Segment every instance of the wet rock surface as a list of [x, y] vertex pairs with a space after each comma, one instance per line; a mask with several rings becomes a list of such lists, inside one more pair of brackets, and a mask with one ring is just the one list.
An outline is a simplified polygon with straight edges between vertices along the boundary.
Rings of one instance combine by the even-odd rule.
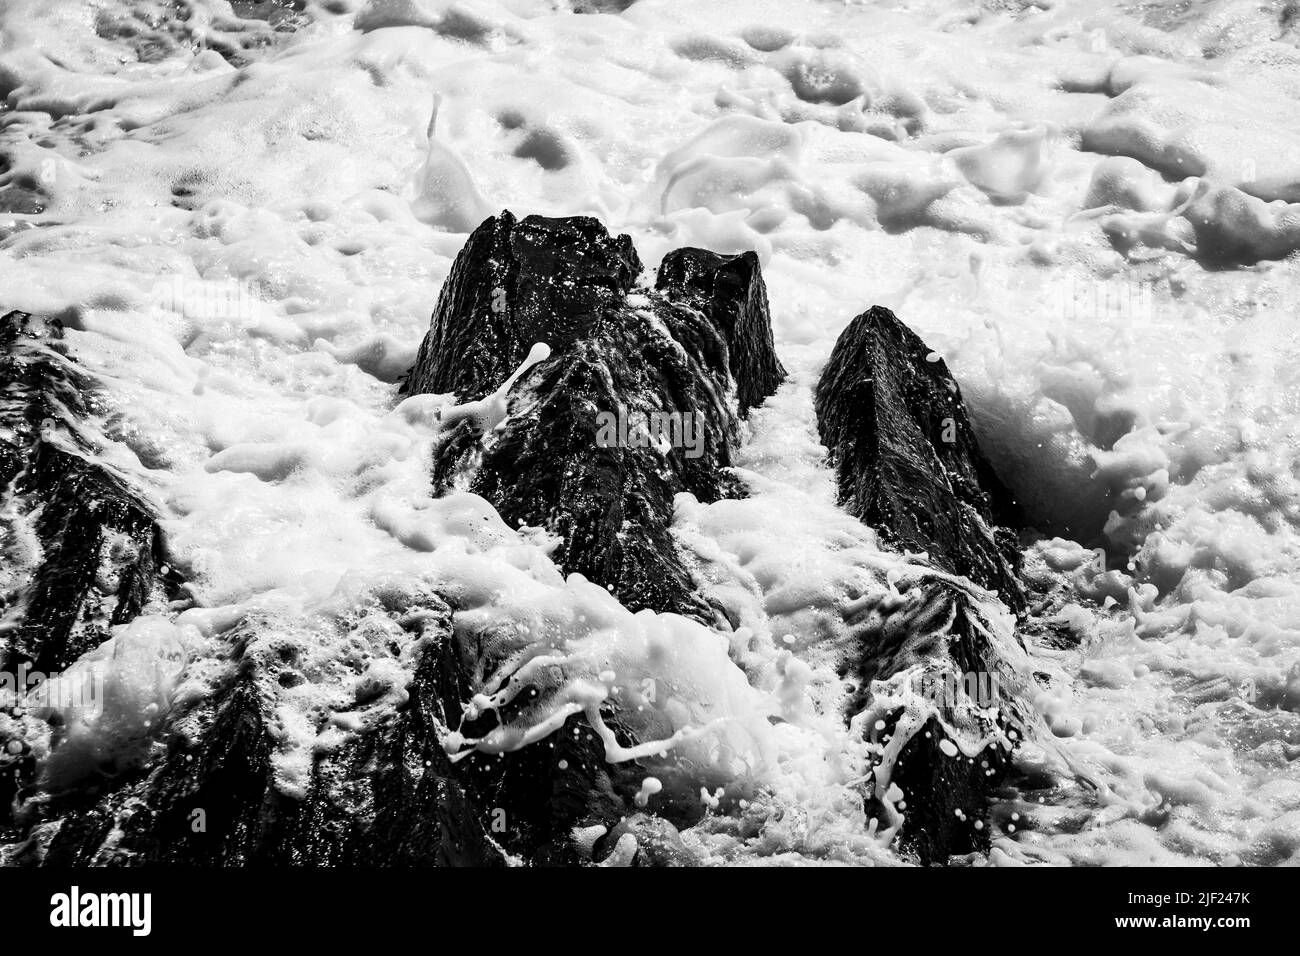
[[[0, 396], [0, 486], [6, 498], [9, 528], [3, 599], [4, 628], [0, 636], [0, 665], [10, 671], [22, 664], [45, 673], [60, 670], [107, 639], [109, 626], [128, 622], [148, 606], [174, 597], [181, 578], [167, 563], [164, 541], [152, 508], [124, 477], [97, 458], [92, 413], [94, 383], [67, 354], [60, 322], [12, 311], [0, 319], [0, 380], [6, 384]], [[19, 550], [27, 532], [39, 543], [39, 553]]]
[[1013, 610], [1023, 609], [1024, 591], [1017, 578], [1016, 504], [978, 448], [958, 387], [943, 361], [890, 311], [878, 305], [856, 317], [841, 334], [816, 389], [816, 408], [820, 434], [837, 472], [841, 504], [898, 549], [926, 553], [934, 566], [965, 577], [995, 592]]
[[738, 436], [738, 415], [775, 389], [783, 373], [773, 351], [764, 291], [755, 260], [686, 250], [671, 254], [660, 277], [662, 293], [633, 288], [642, 266], [627, 236], [611, 237], [597, 221], [586, 218], [517, 220], [507, 212], [480, 225], [456, 261], [405, 389], [408, 394], [455, 392], [463, 402], [485, 399], [506, 380], [538, 341], [550, 346], [550, 357], [525, 374], [510, 395], [510, 415], [488, 434], [472, 421], [462, 421], [436, 450], [432, 476], [437, 490], [464, 487], [490, 500], [508, 524], [546, 528], [563, 539], [554, 559], [567, 574], [577, 572], [607, 588], [629, 608], [679, 612], [709, 622], [714, 613], [699, 597], [669, 532], [674, 494], [686, 491], [705, 501], [744, 493], [727, 471]]
[[[999, 636], [990, 615], [992, 609], [964, 587], [933, 579], [899, 582], [904, 595], [894, 608], [864, 608], [854, 625], [854, 649], [844, 673], [858, 687], [846, 710], [850, 720], [871, 708], [863, 731], [882, 747], [867, 804], [884, 826], [891, 814], [882, 801], [891, 785], [898, 787], [905, 802], [902, 841], [925, 864], [943, 864], [952, 856], [989, 849], [988, 810], [990, 799], [1007, 773], [1012, 752], [1025, 738], [1034, 720], [1016, 647], [1008, 646], [1009, 635]], [[872, 680], [887, 683], [882, 692], [872, 693]]]
[[[506, 753], [446, 750], [449, 731], [480, 740], [507, 714], [465, 712], [483, 674], [493, 669], [470, 634], [457, 633], [454, 606], [433, 594], [384, 612], [402, 625], [408, 678], [395, 696], [357, 692], [354, 706], [319, 720], [346, 728], [331, 746], [314, 748], [307, 769], [284, 777], [285, 732], [279, 713], [289, 691], [309, 680], [330, 689], [338, 674], [306, 673], [273, 625], [251, 619], [224, 638], [223, 669], [206, 694], [176, 705], [152, 731], [151, 753], [134, 765], [106, 769], [93, 784], [60, 792], [29, 759], [2, 796], [18, 810], [6, 823], [5, 859], [30, 866], [104, 864], [494, 866], [507, 864], [677, 866], [698, 863], [678, 832], [698, 820], [700, 808], [665, 805], [652, 817], [633, 806], [644, 768], [606, 762], [603, 744], [580, 713], [540, 742]], [[684, 490], [705, 501], [745, 493], [729, 470], [743, 417], [777, 388], [785, 374], [773, 348], [766, 294], [756, 257], [682, 248], [664, 258], [654, 289], [637, 285], [642, 266], [627, 236], [612, 237], [594, 219], [517, 219], [506, 212], [478, 227], [454, 265], [404, 392], [454, 395], [479, 410], [448, 425], [431, 467], [437, 490], [469, 489], [491, 501], [507, 523], [545, 528], [559, 538], [556, 563], [609, 588], [626, 605], [714, 620], [672, 538], [673, 496]], [[885, 310], [872, 309], [847, 328], [816, 391], [819, 426], [837, 469], [844, 505], [896, 547], [927, 552], [932, 565], [997, 591], [1012, 609], [1023, 604], [1008, 531], [1016, 509], [977, 449], [955, 382], [914, 335]], [[925, 575], [896, 605], [850, 617], [856, 651], [842, 673], [859, 689], [847, 716], [876, 707], [887, 747], [868, 804], [887, 817], [886, 783], [908, 795], [903, 840], [927, 864], [988, 847], [987, 830], [974, 827], [1030, 718], [990, 623], [988, 597], [955, 581]], [[65, 665], [161, 597], [174, 582], [152, 512], [124, 481], [85, 453], [75, 419], [87, 415], [88, 382], [60, 347], [58, 325], [13, 313], [0, 323], [5, 371], [20, 386], [6, 394], [0, 464], [15, 493], [46, 503], [34, 526], [44, 545], [7, 641], [9, 660]], [[930, 680], [962, 682], [969, 674], [992, 674], [1009, 696], [992, 708], [944, 698], [923, 715], [873, 699], [872, 686], [917, 669]], [[601, 714], [624, 747], [636, 744], [615, 708]], [[539, 341], [551, 347], [539, 362], [511, 378]], [[135, 543], [105, 572], [109, 541]], [[678, 428], [654, 432], [652, 413]], [[989, 742], [972, 755], [952, 743]]]
[[[1025, 593], [1017, 574], [1016, 505], [977, 447], [958, 386], [941, 359], [887, 309], [876, 306], [855, 318], [839, 338], [815, 393], [820, 434], [836, 467], [841, 504], [897, 549], [926, 554], [930, 565], [990, 589], [1010, 611], [1024, 611]], [[885, 681], [916, 667], [912, 688], [931, 708], [919, 719], [901, 707], [879, 718], [885, 726], [868, 730], [885, 741], [897, 737], [877, 777], [899, 786], [907, 801], [903, 837], [924, 863], [942, 863], [951, 855], [987, 849], [989, 828], [984, 824], [990, 794], [1005, 774], [1011, 750], [1023, 738], [1032, 713], [1024, 700], [1023, 677], [1006, 659], [1018, 649], [1001, 645], [988, 615], [999, 612], [997, 604], [957, 583], [931, 578], [906, 591], [899, 608], [864, 610], [847, 673], [859, 689], [849, 708], [850, 717], [870, 705], [872, 681]]]
[[701, 249], [688, 247], [669, 252], [657, 271], [656, 288], [672, 301], [694, 306], [705, 314], [722, 333], [728, 345], [730, 370], [736, 386], [740, 415], [746, 416], [751, 408], [760, 404], [779, 387], [786, 374], [775, 352], [766, 290], [757, 256], [753, 251], [726, 256]]
[[414, 616], [406, 612], [416, 664], [401, 697], [359, 709], [354, 729], [340, 746], [317, 751], [301, 789], [285, 786], [283, 729], [277, 711], [283, 701], [289, 642], [256, 623], [239, 629], [230, 637], [228, 670], [207, 699], [172, 713], [158, 733], [155, 758], [133, 772], [84, 791], [42, 794], [20, 812], [21, 835], [8, 855], [16, 864], [58, 866], [173, 864], [212, 866], [501, 866], [512, 860], [537, 865], [575, 865], [584, 861], [570, 838], [574, 826], [614, 826], [628, 811], [632, 768], [608, 767], [594, 735], [566, 725], [549, 743], [502, 755], [477, 753], [453, 762], [442, 745], [448, 728], [459, 724], [466, 679], [460, 671], [450, 606], [429, 595]]

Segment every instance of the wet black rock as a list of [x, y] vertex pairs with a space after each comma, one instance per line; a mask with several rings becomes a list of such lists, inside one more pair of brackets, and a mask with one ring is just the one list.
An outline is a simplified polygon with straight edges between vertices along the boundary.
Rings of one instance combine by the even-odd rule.
[[473, 801], [455, 775], [437, 733], [446, 718], [438, 674], [451, 617], [445, 606], [424, 625], [426, 645], [403, 708], [376, 707], [364, 728], [336, 750], [316, 756], [304, 793], [293, 795], [278, 785], [274, 757], [281, 749], [276, 711], [281, 701], [273, 633], [239, 635], [233, 640], [231, 673], [207, 700], [193, 709], [173, 714], [160, 738], [168, 748], [148, 772], [99, 797], [55, 794], [49, 805], [31, 812], [55, 820], [41, 841], [33, 840], [17, 861], [52, 866], [175, 864], [210, 866], [266, 865], [283, 866], [470, 866], [502, 865], [505, 854], [486, 834]]
[[772, 349], [764, 291], [755, 260], [684, 250], [670, 256], [660, 292], [633, 288], [642, 267], [628, 236], [611, 237], [595, 219], [529, 217], [519, 222], [507, 211], [476, 229], [452, 267], [405, 391], [409, 394], [455, 392], [462, 402], [483, 399], [504, 383], [539, 341], [549, 345], [552, 355], [522, 376], [509, 397], [510, 415], [487, 436], [473, 420], [460, 421], [436, 450], [432, 478], [439, 493], [462, 487], [488, 498], [508, 524], [546, 528], [563, 539], [554, 559], [567, 574], [577, 572], [606, 587], [630, 608], [680, 612], [710, 622], [715, 614], [699, 596], [670, 534], [674, 494], [688, 491], [704, 502], [744, 492], [727, 470], [738, 438], [739, 414], [774, 390], [783, 373]]
[[11, 522], [29, 525], [42, 549], [34, 562], [15, 552], [5, 556], [7, 574], [0, 606], [12, 625], [0, 637], [0, 665], [10, 672], [22, 664], [45, 674], [62, 669], [107, 639], [109, 626], [128, 622], [150, 604], [174, 598], [181, 579], [167, 562], [164, 541], [153, 510], [125, 478], [96, 457], [93, 432], [89, 425], [94, 384], [66, 353], [59, 322], [12, 311], [0, 319], [0, 434], [0, 484]]
[[1002, 642], [1015, 640], [1005, 629], [1000, 636], [989, 613], [1004, 613], [959, 585], [920, 576], [899, 581], [902, 598], [878, 603], [864, 600], [848, 617], [851, 651], [843, 673], [857, 688], [846, 709], [850, 718], [872, 703], [871, 681], [885, 681], [911, 670], [913, 676], [905, 682], [916, 706], [934, 708], [921, 720], [902, 705], [878, 718], [885, 726], [864, 728], [870, 739], [886, 746], [893, 738], [896, 752], [873, 776], [868, 809], [885, 823], [889, 817], [879, 799], [890, 781], [901, 789], [906, 806], [902, 840], [926, 864], [942, 864], [952, 855], [988, 850], [990, 830], [986, 820], [990, 798], [1006, 774], [1012, 752], [1024, 740], [1034, 719], [1024, 676], [1008, 659], [1019, 650]]
[[816, 389], [816, 410], [820, 433], [837, 471], [840, 501], [847, 510], [878, 532], [884, 542], [902, 550], [927, 553], [933, 566], [965, 576], [982, 587], [997, 591], [1001, 601], [1017, 612], [1024, 608], [1024, 592], [1017, 576], [1018, 552], [1014, 528], [1020, 523], [1016, 504], [978, 448], [957, 384], [943, 361], [887, 309], [877, 306], [856, 317], [838, 339]]
[[[884, 716], [885, 728], [867, 731], [901, 739], [895, 762], [879, 771], [904, 791], [907, 808], [902, 836], [925, 863], [944, 863], [949, 856], [988, 848], [989, 829], [984, 822], [990, 795], [1005, 774], [1011, 751], [1024, 737], [1033, 715], [1023, 688], [1025, 678], [1007, 660], [1018, 652], [1009, 614], [998, 626], [989, 618], [1025, 609], [1025, 593], [1018, 576], [1017, 507], [978, 448], [958, 387], [942, 360], [887, 309], [874, 307], [854, 319], [839, 338], [815, 391], [819, 430], [837, 472], [840, 499], [845, 508], [874, 529], [888, 546], [928, 555], [929, 564], [998, 594], [995, 602], [960, 585], [926, 575], [898, 587], [906, 596], [894, 607], [865, 606], [850, 619], [854, 632], [845, 672], [859, 688], [848, 715], [856, 714], [870, 703], [871, 680], [886, 680], [912, 668], [922, 686], [911, 688], [935, 708], [921, 726], [906, 725], [916, 718], [901, 707]], [[982, 741], [988, 742], [973, 756], [964, 751]]]
[[775, 353], [766, 289], [756, 253], [750, 251], [736, 255], [724, 256], [702, 249], [687, 247], [670, 252], [663, 260], [657, 272], [656, 288], [671, 300], [694, 306], [704, 313], [723, 334], [729, 349], [729, 365], [736, 388], [740, 414], [746, 417], [750, 408], [760, 404], [779, 387], [786, 373]]
[[444, 283], [429, 329], [403, 390], [410, 394], [457, 392], [462, 400], [479, 399], [495, 390], [522, 361], [535, 341], [547, 341], [557, 353], [586, 331], [608, 307], [622, 301], [643, 268], [628, 236], [611, 237], [595, 220], [583, 217], [556, 220], [533, 215], [520, 221], [507, 211], [482, 223], [468, 238]]
[[398, 699], [357, 703], [356, 728], [338, 747], [313, 754], [308, 777], [295, 793], [283, 785], [275, 757], [284, 751], [283, 724], [276, 712], [287, 704], [282, 677], [294, 668], [293, 643], [262, 622], [249, 622], [230, 636], [227, 674], [198, 703], [170, 714], [157, 735], [158, 753], [135, 772], [87, 789], [43, 795], [20, 813], [28, 836], [10, 855], [18, 864], [54, 866], [174, 864], [206, 866], [501, 866], [510, 858], [537, 865], [585, 863], [570, 837], [574, 826], [614, 826], [629, 811], [638, 768], [606, 765], [594, 734], [573, 720], [546, 742], [503, 755], [476, 753], [454, 762], [443, 746], [447, 731], [461, 724], [461, 701], [468, 697], [467, 652], [454, 634], [451, 608], [432, 594], [400, 612], [418, 649], [410, 682]]

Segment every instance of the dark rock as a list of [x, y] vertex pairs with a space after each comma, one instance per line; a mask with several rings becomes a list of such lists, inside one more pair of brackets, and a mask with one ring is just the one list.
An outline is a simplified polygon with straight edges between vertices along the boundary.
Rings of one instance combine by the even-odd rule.
[[702, 311], [722, 333], [729, 350], [729, 365], [736, 390], [741, 416], [747, 416], [749, 409], [760, 404], [778, 388], [786, 373], [775, 353], [766, 290], [756, 253], [749, 251], [738, 255], [724, 256], [705, 250], [687, 247], [668, 253], [659, 268], [655, 287], [672, 301], [694, 306]]
[[[885, 603], [864, 601], [847, 620], [851, 629], [849, 664], [843, 672], [858, 688], [848, 705], [848, 716], [856, 715], [871, 703], [871, 681], [884, 681], [919, 664], [920, 669], [910, 688], [922, 702], [933, 705], [934, 713], [916, 727], [905, 724], [906, 708], [900, 707], [883, 716], [884, 729], [867, 728], [867, 733], [880, 743], [906, 733], [895, 758], [877, 770], [873, 782], [883, 785], [886, 777], [901, 788], [907, 805], [902, 837], [925, 864], [944, 863], [950, 855], [988, 849], [989, 828], [986, 820], [989, 798], [1006, 774], [1011, 753], [1027, 733], [1033, 718], [1023, 675], [1007, 661], [986, 614], [970, 592], [956, 585], [924, 578], [916, 588], [913, 581], [899, 582], [906, 598]], [[945, 739], [953, 745], [991, 740], [973, 759], [962, 752], [947, 753], [942, 749]], [[872, 801], [879, 813], [878, 791], [873, 786]], [[945, 726], [954, 730], [960, 741], [954, 739]]]
[[[507, 212], [480, 225], [456, 260], [405, 388], [411, 394], [455, 391], [462, 401], [483, 399], [506, 381], [537, 341], [551, 346], [551, 357], [523, 375], [510, 398], [510, 416], [489, 436], [468, 419], [455, 426], [436, 451], [432, 477], [439, 492], [462, 486], [490, 500], [507, 523], [547, 528], [563, 540], [553, 558], [566, 573], [578, 572], [608, 589], [630, 608], [680, 612], [710, 622], [715, 614], [698, 595], [670, 534], [674, 494], [687, 491], [706, 502], [742, 491], [726, 470], [738, 436], [738, 394], [757, 402], [774, 388], [782, 372], [772, 349], [763, 287], [754, 261], [687, 250], [671, 257], [663, 294], [647, 290], [629, 299], [641, 267], [628, 236], [612, 237], [590, 218], [516, 220]], [[655, 445], [652, 415], [661, 415], [665, 440]]]
[[622, 301], [643, 268], [628, 236], [610, 237], [595, 220], [583, 217], [552, 219], [532, 215], [519, 222], [507, 211], [482, 223], [468, 238], [444, 283], [430, 326], [403, 389], [408, 394], [457, 392], [462, 401], [481, 398], [495, 390], [523, 360], [534, 342], [547, 341], [556, 353], [582, 334], [610, 305]]
[[979, 450], [956, 383], [942, 360], [927, 361], [928, 347], [887, 309], [877, 306], [856, 317], [838, 339], [816, 389], [816, 409], [820, 434], [837, 472], [841, 504], [893, 546], [926, 554], [934, 567], [965, 576], [978, 585], [998, 592], [1000, 599], [1016, 612], [1024, 608], [1024, 592], [1017, 577], [1018, 549], [1012, 528], [1019, 523], [1017, 506]]
[[[887, 309], [875, 307], [855, 318], [839, 338], [816, 390], [816, 408], [821, 436], [836, 468], [842, 504], [895, 548], [927, 553], [930, 565], [991, 590], [1012, 611], [1023, 612], [1026, 595], [1019, 579], [1016, 537], [1008, 528], [1018, 523], [1017, 507], [978, 448], [957, 386], [942, 360], [929, 361], [930, 349]], [[994, 631], [981, 597], [958, 585], [922, 575], [896, 607], [865, 605], [852, 616], [853, 639], [845, 672], [859, 687], [848, 713], [854, 716], [870, 703], [872, 680], [886, 680], [917, 665], [925, 688], [915, 688], [935, 709], [921, 726], [905, 725], [905, 707], [887, 715], [881, 737], [908, 735], [891, 764], [877, 771], [903, 789], [907, 806], [902, 837], [925, 863], [944, 863], [949, 856], [987, 848], [989, 828], [984, 824], [990, 794], [1005, 774], [1010, 753], [1025, 734], [1032, 715], [1023, 687], [1025, 678], [1010, 665]], [[974, 757], [944, 751], [955, 746], [944, 726], [961, 729], [965, 743], [998, 739]], [[993, 701], [982, 701], [968, 689], [992, 690]]]
[[300, 800], [278, 789], [272, 759], [280, 746], [273, 732], [282, 684], [278, 678], [283, 659], [274, 634], [240, 635], [232, 642], [230, 675], [214, 693], [192, 710], [172, 715], [161, 737], [168, 741], [166, 752], [145, 774], [100, 797], [56, 794], [35, 812], [56, 822], [51, 836], [32, 842], [19, 862], [72, 866], [117, 864], [384, 866], [501, 865], [505, 856], [480, 824], [478, 808], [455, 773], [438, 735], [447, 720], [439, 672], [447, 655], [451, 613], [445, 605], [431, 603], [422, 619], [422, 650], [404, 707], [380, 706], [367, 713], [365, 727], [340, 749], [316, 757], [307, 793]]
[[365, 709], [363, 727], [341, 747], [315, 757], [308, 786], [300, 799], [277, 787], [273, 759], [281, 746], [274, 732], [283, 686], [280, 676], [291, 664], [276, 633], [247, 631], [232, 640], [229, 674], [216, 691], [192, 709], [171, 715], [159, 736], [166, 750], [151, 767], [110, 787], [46, 796], [26, 810], [28, 841], [14, 856], [18, 863], [61, 866], [166, 864], [212, 866], [500, 866], [511, 856], [536, 865], [580, 864], [569, 833], [577, 825], [614, 825], [628, 811], [636, 768], [607, 766], [596, 736], [573, 719], [547, 741], [502, 756], [474, 753], [455, 763], [443, 747], [444, 733], [461, 722], [460, 701], [468, 695], [463, 651], [453, 634], [451, 609], [437, 597], [427, 595], [415, 616], [419, 654], [404, 704], [379, 702]]
[[60, 670], [107, 639], [109, 626], [128, 622], [149, 604], [174, 598], [181, 578], [167, 563], [163, 538], [152, 509], [121, 475], [95, 459], [87, 423], [94, 386], [66, 353], [60, 323], [13, 311], [0, 318], [0, 380], [6, 383], [0, 398], [0, 488], [7, 489], [9, 510], [30, 521], [44, 552], [35, 567], [10, 566], [16, 573], [0, 609], [11, 615], [9, 632], [0, 636], [0, 662], [9, 671], [24, 663], [43, 673]]
[[[571, 840], [572, 829], [600, 824], [609, 827], [626, 813], [643, 774], [635, 762], [613, 765], [606, 762], [603, 745], [581, 714], [575, 714], [544, 740], [502, 755], [470, 750], [455, 765], [455, 771], [475, 800], [484, 826], [505, 850], [536, 865], [579, 865], [585, 861]], [[438, 694], [446, 702], [445, 723], [471, 739], [487, 735], [499, 722], [514, 719], [517, 708], [535, 697], [535, 688], [524, 685], [516, 696], [516, 706], [487, 711], [474, 719], [467, 719], [460, 704], [482, 689], [482, 675], [492, 672], [505, 662], [481, 658], [476, 637], [456, 635], [439, 657]], [[601, 717], [623, 746], [631, 747], [636, 743], [614, 710], [604, 709]]]

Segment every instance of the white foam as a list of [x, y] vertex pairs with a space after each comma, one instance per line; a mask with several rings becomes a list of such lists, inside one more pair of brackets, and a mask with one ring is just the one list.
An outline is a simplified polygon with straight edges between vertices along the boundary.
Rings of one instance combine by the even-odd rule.
[[[1054, 678], [1040, 705], [1061, 737], [1023, 748], [1021, 760], [1060, 781], [1048, 805], [1017, 809], [1035, 824], [996, 834], [992, 862], [1137, 863], [1285, 859], [1300, 697], [1300, 549], [1296, 545], [1296, 204], [1300, 201], [1294, 37], [1262, 4], [1211, 3], [1182, 12], [1078, 0], [954, 10], [939, 0], [839, 5], [641, 0], [619, 16], [574, 16], [542, 3], [371, 2], [339, 15], [316, 3], [295, 33], [232, 21], [224, 3], [195, 2], [188, 33], [115, 30], [149, 3], [18, 0], [4, 4], [0, 91], [7, 99], [4, 185], [39, 195], [43, 211], [0, 214], [5, 306], [62, 314], [78, 359], [106, 378], [108, 458], [163, 501], [168, 535], [201, 605], [175, 623], [198, 634], [186, 673], [174, 688], [122, 678], [120, 701], [203, 694], [210, 645], [244, 618], [297, 643], [321, 666], [362, 646], [383, 657], [382, 624], [355, 625], [356, 608], [437, 586], [459, 595], [458, 628], [503, 642], [503, 668], [479, 688], [490, 703], [505, 672], [550, 658], [565, 662], [526, 717], [478, 747], [520, 746], [566, 714], [627, 694], [642, 740], [720, 804], [685, 840], [707, 861], [897, 862], [881, 845], [898, 821], [865, 819], [861, 783], [873, 754], [840, 720], [845, 688], [835, 672], [848, 607], [864, 587], [894, 587], [917, 573], [836, 508], [811, 421], [809, 390], [840, 329], [872, 303], [895, 308], [958, 375], [981, 441], [1047, 538], [1029, 551], [1029, 566], [1068, 595], [1054, 625], [1084, 639], [1077, 651], [1032, 645], [1033, 668]], [[427, 462], [451, 396], [419, 396], [393, 406], [392, 384], [414, 352], [464, 232], [501, 206], [521, 214], [594, 215], [631, 236], [649, 265], [680, 244], [760, 253], [789, 384], [755, 416], [742, 462], [757, 492], [745, 502], [679, 502], [676, 529], [712, 596], [739, 624], [721, 634], [667, 615], [632, 615], [592, 584], [558, 574], [546, 533], [507, 528], [481, 498], [429, 499]], [[302, 713], [342, 713], [355, 688], [310, 681], [285, 693], [278, 766], [286, 793], [300, 786], [310, 753], [354, 731], [343, 717], [321, 733]], [[131, 756], [143, 726], [125, 711], [83, 728], [87, 754]], [[367, 677], [381, 702], [411, 662], [399, 656]], [[232, 48], [251, 36], [268, 41], [237, 67], [195, 41]], [[177, 280], [214, 308], [195, 309], [169, 291]], [[87, 765], [67, 752], [67, 780]], [[1100, 545], [1119, 567], [1095, 566]]]

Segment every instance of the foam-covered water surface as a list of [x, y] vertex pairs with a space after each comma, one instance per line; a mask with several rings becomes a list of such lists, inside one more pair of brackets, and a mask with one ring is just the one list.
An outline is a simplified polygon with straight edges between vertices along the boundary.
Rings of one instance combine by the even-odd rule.
[[[960, 383], [982, 446], [1039, 531], [1024, 541], [1037, 627], [1024, 633], [1045, 727], [994, 810], [992, 863], [1233, 865], [1300, 861], [1300, 237], [1300, 17], [1291, 3], [900, 0], [896, 3], [642, 0], [628, 5], [537, 0], [309, 0], [305, 3], [135, 0], [8, 0], [0, 11], [0, 307], [61, 316], [75, 357], [104, 381], [103, 456], [153, 496], [196, 606], [133, 623], [100, 658], [187, 660], [186, 669], [118, 665], [103, 726], [82, 725], [56, 772], [75, 781], [86, 761], [135, 751], [145, 720], [134, 710], [205, 692], [211, 643], [240, 621], [266, 622], [306, 648], [306, 672], [328, 674], [360, 654], [356, 680], [399, 695], [410, 660], [378, 652], [386, 638], [357, 614], [434, 586], [458, 597], [457, 627], [492, 635], [512, 661], [563, 659], [565, 678], [521, 726], [464, 746], [529, 746], [567, 714], [631, 700], [649, 765], [668, 790], [700, 791], [710, 815], [684, 837], [707, 861], [899, 863], [884, 822], [868, 820], [860, 787], [875, 746], [844, 725], [835, 647], [852, 636], [852, 601], [917, 572], [834, 505], [834, 482], [817, 439], [811, 391], [840, 330], [873, 303], [890, 307], [947, 361]], [[469, 230], [502, 207], [520, 214], [591, 215], [630, 237], [649, 266], [680, 245], [760, 254], [787, 383], [752, 416], [738, 465], [755, 492], [744, 501], [677, 500], [677, 538], [735, 627], [727, 634], [670, 615], [632, 614], [600, 588], [555, 569], [546, 533], [507, 527], [487, 502], [465, 492], [433, 500], [427, 468], [453, 395], [397, 399], [395, 385], [413, 361], [441, 285]], [[298, 793], [312, 754], [348, 732], [337, 680], [293, 687], [280, 714], [277, 784]]]

